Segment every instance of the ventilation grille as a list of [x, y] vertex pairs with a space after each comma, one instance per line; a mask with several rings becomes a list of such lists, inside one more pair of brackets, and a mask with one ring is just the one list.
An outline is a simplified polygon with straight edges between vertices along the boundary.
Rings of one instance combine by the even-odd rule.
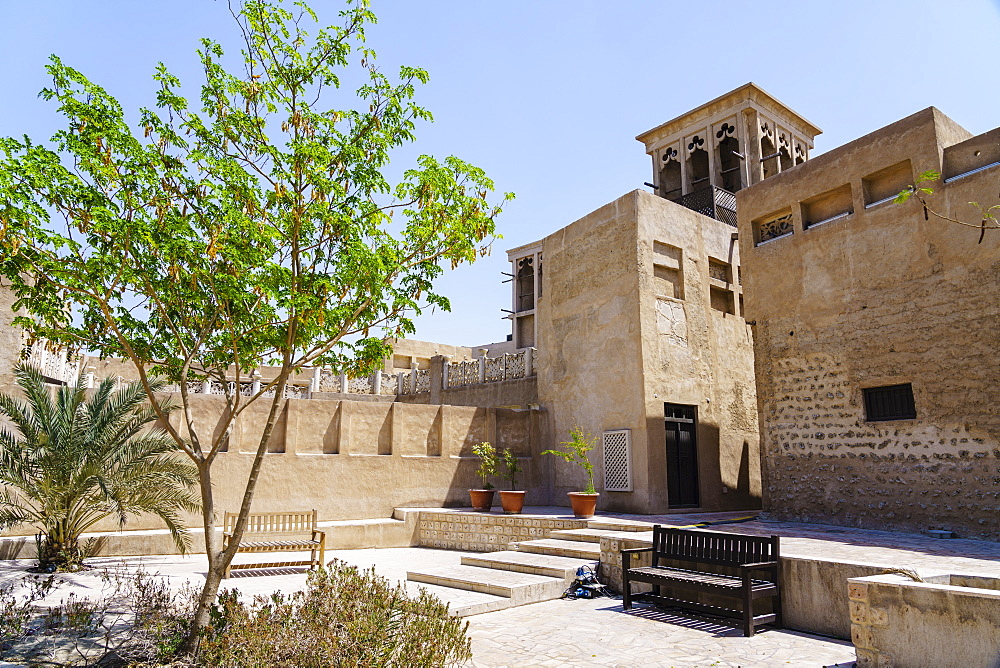
[[617, 430], [603, 432], [603, 445], [605, 480], [605, 491], [615, 491], [628, 492], [632, 491], [630, 430]]

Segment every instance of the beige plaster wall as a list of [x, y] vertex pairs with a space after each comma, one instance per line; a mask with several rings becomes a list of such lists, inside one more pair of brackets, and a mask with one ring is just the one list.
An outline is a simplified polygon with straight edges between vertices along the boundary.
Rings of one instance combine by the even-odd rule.
[[0, 280], [0, 388], [14, 382], [12, 369], [19, 359], [22, 347], [22, 333], [20, 329], [12, 325], [13, 319], [16, 315], [12, 308], [16, 298], [6, 281]]
[[[538, 339], [536, 362], [539, 401], [547, 412], [551, 438], [549, 448], [566, 439], [571, 428], [577, 425], [599, 437], [604, 430], [628, 428], [633, 430], [633, 452], [637, 454], [644, 451], [645, 408], [643, 403], [638, 294], [636, 203], [636, 193], [629, 193], [543, 239], [544, 267], [544, 290], [536, 309]], [[568, 505], [566, 492], [583, 490], [586, 477], [580, 468], [547, 455], [553, 504]], [[638, 510], [646, 506], [641, 488], [624, 499], [602, 494], [599, 507]], [[603, 464], [599, 446], [590, 459], [595, 465], [595, 481], [599, 489], [603, 481]], [[635, 456], [635, 470], [643, 469], [643, 457]]]
[[[764, 465], [766, 508], [776, 517], [874, 528], [951, 529], [963, 537], [1000, 539], [1000, 412], [996, 411], [995, 390], [1000, 383], [995, 332], [1000, 331], [1000, 305], [995, 288], [1000, 274], [1000, 236], [990, 234], [978, 245], [978, 231], [924, 216], [919, 204], [882, 204], [865, 209], [863, 178], [908, 159], [914, 175], [942, 166], [943, 147], [970, 139], [967, 133], [932, 107], [737, 194], [748, 320], [755, 320], [755, 354]], [[978, 222], [977, 212], [964, 204], [969, 201], [996, 202], [997, 167], [948, 184], [938, 183], [932, 201], [940, 211]], [[881, 422], [865, 421], [862, 388], [912, 382], [918, 419]], [[800, 202], [846, 183], [853, 189], [854, 211], [849, 217], [804, 230]], [[751, 227], [754, 220], [787, 207], [793, 211], [794, 234], [754, 247]]]
[[[635, 190], [542, 240], [545, 266], [543, 295], [535, 312], [538, 319], [537, 371], [539, 401], [547, 411], [553, 444], [567, 439], [569, 430], [578, 424], [598, 438], [598, 447], [591, 456], [602, 509], [650, 513], [668, 511], [664, 422], [664, 402], [696, 405], [699, 410], [699, 461], [702, 507], [708, 509], [758, 507], [760, 491], [751, 343], [748, 331], [738, 313], [724, 315], [710, 307], [708, 263], [709, 256], [737, 265], [739, 256], [731, 238], [736, 229], [644, 192]], [[683, 249], [683, 300], [675, 300], [688, 319], [683, 345], [677, 345], [677, 336], [663, 336], [657, 307], [659, 287], [654, 277], [653, 241]], [[604, 431], [631, 430], [633, 492], [603, 492], [604, 466], [600, 437]], [[580, 468], [552, 458], [552, 503], [566, 505], [565, 492], [582, 490], [585, 479]], [[738, 310], [738, 285], [728, 285]]]
[[[698, 429], [697, 433], [700, 503], [707, 510], [760, 508], [760, 469], [753, 360], [752, 334], [740, 313], [739, 254], [735, 228], [645, 192], [637, 191], [639, 241], [641, 350], [644, 363], [643, 385], [647, 426], [648, 458], [644, 470], [650, 495], [650, 510], [657, 513], [667, 508], [664, 402], [697, 406]], [[659, 261], [653, 243], [666, 244], [681, 249], [683, 299], [670, 299], [672, 322], [666, 322], [660, 302], [666, 297], [654, 280], [653, 264]], [[711, 287], [731, 293], [734, 313], [726, 313], [712, 307]], [[730, 282], [713, 279], [709, 273], [709, 259], [731, 265]]]
[[[468, 488], [481, 486], [474, 473], [479, 461], [472, 453], [472, 446], [487, 439], [499, 447], [511, 447], [521, 458], [520, 488], [528, 490], [526, 503], [538, 506], [546, 501], [541, 475], [530, 453], [539, 451], [538, 418], [529, 410], [392, 403], [285, 399], [266, 454], [252, 509], [266, 512], [317, 508], [320, 520], [389, 518], [397, 507], [469, 506]], [[219, 454], [212, 470], [217, 512], [237, 511], [269, 405], [262, 402], [251, 407], [238, 419], [226, 452]], [[225, 404], [222, 396], [191, 396], [197, 428], [210, 434]], [[129, 523], [128, 529], [154, 529], [162, 526], [156, 518], [144, 518]], [[114, 530], [117, 525], [107, 521], [93, 530]], [[26, 535], [29, 527], [12, 530], [8, 535]], [[200, 515], [187, 518], [190, 526], [200, 525]]]
[[440, 390], [440, 396], [435, 398], [432, 393], [423, 393], [398, 396], [397, 401], [408, 403], [429, 403], [433, 400], [448, 405], [490, 407], [527, 407], [531, 404], [538, 404], [538, 398], [536, 377], [531, 377], [450, 388]]

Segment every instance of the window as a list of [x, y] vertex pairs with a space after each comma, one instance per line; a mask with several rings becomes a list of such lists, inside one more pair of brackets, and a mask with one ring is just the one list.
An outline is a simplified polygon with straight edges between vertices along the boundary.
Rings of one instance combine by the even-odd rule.
[[916, 415], [914, 400], [911, 383], [863, 389], [866, 417], [866, 421], [881, 421], [915, 419]]
[[653, 240], [653, 288], [656, 295], [680, 299], [684, 299], [682, 260], [682, 248]]
[[534, 309], [534, 301], [535, 291], [534, 287], [535, 281], [533, 262], [533, 256], [527, 256], [517, 260], [516, 265], [516, 301], [515, 308], [517, 312], [525, 311]]

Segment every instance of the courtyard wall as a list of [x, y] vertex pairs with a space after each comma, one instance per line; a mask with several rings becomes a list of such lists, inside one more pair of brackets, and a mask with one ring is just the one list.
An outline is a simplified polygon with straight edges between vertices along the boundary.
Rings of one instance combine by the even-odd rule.
[[[468, 489], [482, 486], [474, 472], [478, 464], [471, 447], [486, 440], [500, 448], [511, 447], [518, 455], [524, 472], [519, 477], [528, 505], [544, 505], [548, 497], [536, 458], [530, 456], [541, 447], [538, 413], [530, 410], [380, 402], [285, 399], [280, 408], [279, 417], [271, 437], [253, 503], [254, 511], [283, 511], [317, 508], [320, 521], [391, 518], [395, 508], [418, 507], [469, 506]], [[237, 511], [269, 407], [263, 400], [248, 408], [237, 420], [225, 452], [219, 454], [212, 471], [217, 512]], [[195, 422], [204, 437], [211, 434], [226, 404], [223, 397], [214, 395], [191, 396]], [[151, 516], [128, 522], [128, 529], [159, 529], [163, 523]], [[109, 520], [94, 528], [97, 532], [117, 529], [117, 522]], [[29, 527], [19, 527], [4, 535], [25, 535], [33, 532]], [[187, 516], [188, 526], [200, 526], [200, 515]], [[180, 415], [175, 413], [170, 420], [179, 425]], [[491, 482], [503, 489], [503, 482], [495, 479]]]

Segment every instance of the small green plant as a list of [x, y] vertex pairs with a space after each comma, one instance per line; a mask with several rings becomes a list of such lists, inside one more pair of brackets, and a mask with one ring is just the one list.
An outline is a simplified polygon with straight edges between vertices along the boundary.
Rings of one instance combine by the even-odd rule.
[[596, 494], [593, 475], [594, 468], [588, 457], [587, 453], [596, 448], [596, 438], [577, 425], [570, 430], [570, 440], [559, 444], [565, 446], [565, 450], [546, 450], [541, 453], [559, 456], [569, 463], [577, 463], [586, 471], [588, 478], [587, 486], [583, 493], [588, 494]]
[[483, 481], [483, 485], [481, 489], [488, 490], [494, 489], [493, 485], [488, 481], [488, 477], [497, 475], [497, 468], [498, 462], [496, 449], [488, 442], [483, 442], [478, 445], [473, 446], [473, 452], [480, 459], [480, 463], [475, 474], [481, 477]]
[[503, 477], [510, 482], [510, 489], [515, 490], [517, 486], [516, 476], [524, 470], [519, 466], [516, 454], [510, 448], [506, 448], [501, 451], [501, 462], [503, 465]]

